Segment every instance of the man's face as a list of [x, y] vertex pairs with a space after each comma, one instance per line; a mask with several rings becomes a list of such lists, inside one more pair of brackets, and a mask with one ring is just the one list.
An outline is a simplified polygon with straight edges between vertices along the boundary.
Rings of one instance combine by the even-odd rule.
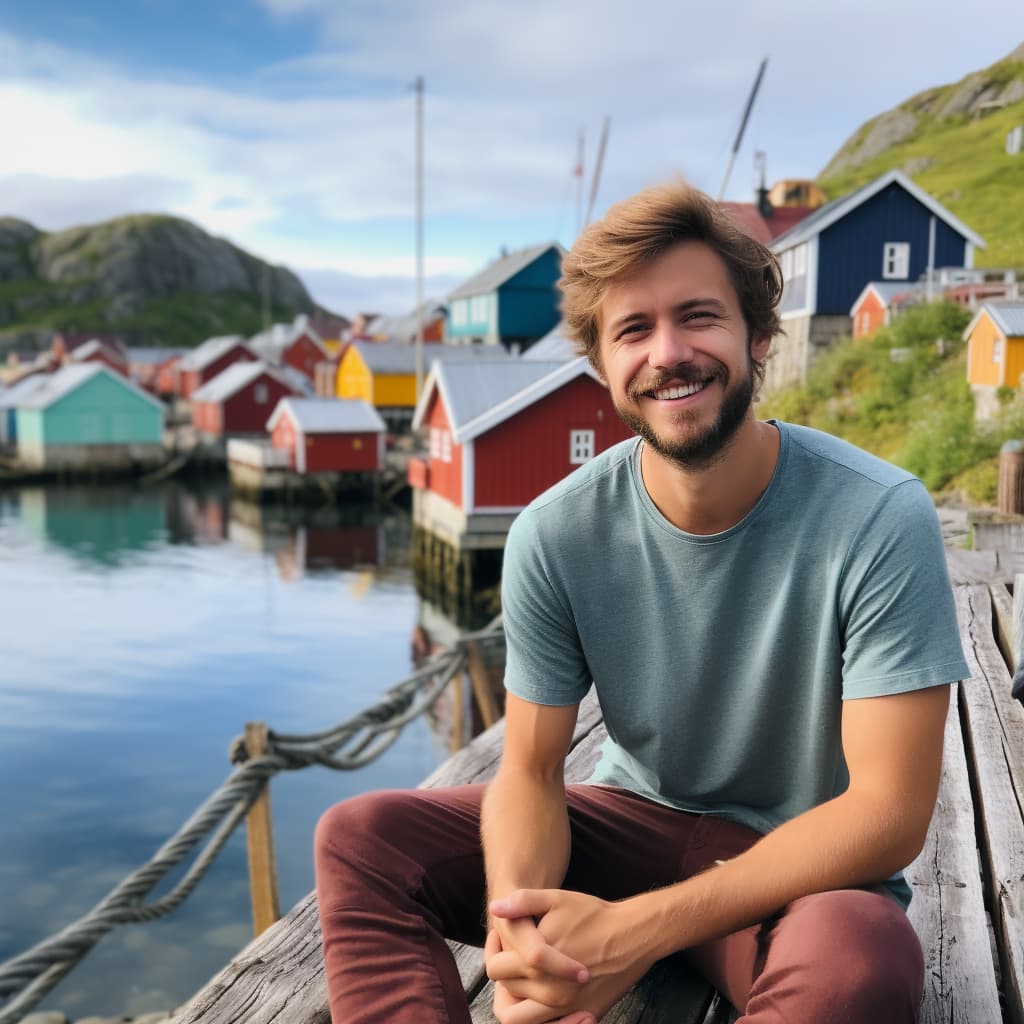
[[636, 275], [610, 285], [598, 311], [600, 367], [620, 417], [657, 452], [683, 466], [695, 468], [714, 463], [750, 412], [754, 388], [753, 359], [762, 360], [767, 353], [769, 338], [750, 340], [737, 295], [724, 262], [709, 245], [697, 241], [679, 243], [644, 266]]

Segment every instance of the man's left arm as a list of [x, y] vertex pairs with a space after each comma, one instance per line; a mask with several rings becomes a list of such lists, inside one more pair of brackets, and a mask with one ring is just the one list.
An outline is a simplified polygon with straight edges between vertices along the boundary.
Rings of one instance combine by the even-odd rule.
[[[913, 861], [924, 844], [939, 785], [949, 686], [942, 685], [891, 695], [845, 701], [842, 713], [842, 742], [851, 781], [846, 792], [780, 825], [740, 856], [668, 888], [610, 904], [587, 895], [556, 890], [518, 891], [491, 908], [499, 916], [535, 916], [547, 940], [588, 967], [592, 981], [581, 987], [578, 1007], [604, 1013], [648, 965], [667, 955], [760, 922], [799, 897], [817, 892], [879, 884]], [[508, 984], [517, 995], [529, 996], [528, 985]]]

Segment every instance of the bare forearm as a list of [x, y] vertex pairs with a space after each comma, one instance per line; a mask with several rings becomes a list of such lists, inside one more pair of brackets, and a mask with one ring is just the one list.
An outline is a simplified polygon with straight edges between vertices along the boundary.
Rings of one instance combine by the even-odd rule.
[[563, 880], [569, 861], [570, 839], [564, 787], [560, 778], [542, 778], [528, 772], [503, 768], [488, 789], [484, 799], [481, 827], [489, 894], [491, 898], [499, 897], [514, 889], [558, 887]]
[[633, 898], [628, 916], [635, 922], [637, 939], [654, 943], [658, 957], [710, 940], [762, 921], [795, 899], [816, 892], [878, 884], [906, 865], [917, 853], [920, 829], [895, 819], [892, 807], [884, 808], [871, 798], [848, 792], [793, 819], [764, 837], [747, 852], [702, 874], [661, 891]]

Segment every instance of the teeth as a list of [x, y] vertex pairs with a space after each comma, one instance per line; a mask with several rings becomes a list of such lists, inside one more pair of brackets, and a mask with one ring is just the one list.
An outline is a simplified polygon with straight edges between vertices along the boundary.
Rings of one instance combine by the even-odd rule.
[[702, 390], [707, 386], [707, 381], [703, 382], [696, 382], [692, 384], [684, 386], [675, 386], [667, 388], [659, 389], [654, 392], [654, 397], [659, 400], [667, 400], [687, 397], [696, 393]]

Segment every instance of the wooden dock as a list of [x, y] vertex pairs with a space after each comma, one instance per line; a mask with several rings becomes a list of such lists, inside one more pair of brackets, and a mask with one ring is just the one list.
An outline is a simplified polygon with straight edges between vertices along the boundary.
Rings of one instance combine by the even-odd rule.
[[[915, 894], [909, 914], [925, 950], [926, 993], [920, 1019], [925, 1024], [1024, 1024], [1024, 817], [1024, 707], [1010, 696], [1009, 646], [1013, 632], [1009, 577], [996, 552], [949, 551], [961, 633], [972, 677], [955, 687], [947, 725], [942, 779], [937, 806], [924, 850], [906, 873]], [[330, 1024], [315, 898], [313, 893], [241, 953], [173, 1017], [173, 1024]], [[611, 1024], [722, 1024], [734, 1019], [731, 1009], [677, 956], [659, 963], [603, 1020]], [[498, 723], [453, 757], [422, 785], [434, 786], [486, 780], [494, 775], [500, 755], [503, 722]], [[587, 779], [596, 761], [605, 733], [593, 696], [584, 701], [565, 771], [570, 782]], [[476, 1023], [493, 1024], [490, 986], [483, 972], [481, 950], [453, 945]]]

